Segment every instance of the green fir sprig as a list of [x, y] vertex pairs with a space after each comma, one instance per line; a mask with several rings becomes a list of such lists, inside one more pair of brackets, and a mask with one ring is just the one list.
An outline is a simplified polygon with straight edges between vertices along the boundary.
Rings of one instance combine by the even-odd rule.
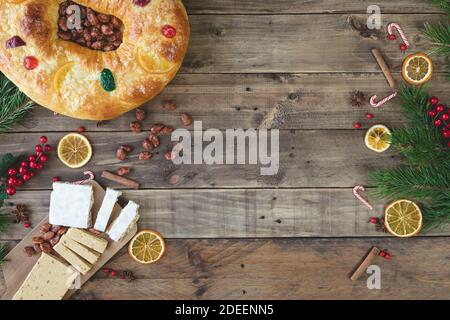
[[35, 106], [35, 103], [31, 100], [14, 85], [7, 77], [0, 73], [0, 133], [8, 131], [11, 127], [24, 118], [27, 113]]
[[380, 170], [370, 173], [370, 179], [375, 188], [372, 193], [376, 198], [394, 200], [405, 198], [414, 201], [420, 205], [424, 216], [424, 224], [427, 229], [438, 227], [446, 223], [450, 223], [450, 149], [447, 145], [447, 141], [442, 137], [440, 129], [434, 125], [434, 118], [429, 116], [427, 111], [431, 108], [426, 86], [420, 87], [409, 87], [405, 86], [399, 91], [400, 106], [408, 122], [405, 128], [393, 130], [392, 134], [391, 143], [405, 158], [405, 163], [398, 167]]
[[2, 245], [0, 243], [0, 265], [4, 263], [5, 262], [5, 258], [7, 254], [7, 252], [6, 248]]

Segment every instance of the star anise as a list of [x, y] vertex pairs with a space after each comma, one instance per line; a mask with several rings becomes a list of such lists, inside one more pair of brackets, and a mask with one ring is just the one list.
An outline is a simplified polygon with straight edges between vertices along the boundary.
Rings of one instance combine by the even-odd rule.
[[132, 281], [136, 279], [135, 278], [132, 272], [133, 271], [126, 270], [124, 271], [122, 271], [120, 275], [120, 278], [128, 281]]
[[366, 97], [364, 93], [358, 90], [356, 90], [351, 92], [350, 91], [350, 95], [349, 100], [352, 106], [356, 107], [360, 107], [366, 103]]
[[17, 205], [16, 208], [11, 213], [14, 217], [14, 223], [28, 223], [30, 222], [29, 217], [29, 213], [25, 205]]

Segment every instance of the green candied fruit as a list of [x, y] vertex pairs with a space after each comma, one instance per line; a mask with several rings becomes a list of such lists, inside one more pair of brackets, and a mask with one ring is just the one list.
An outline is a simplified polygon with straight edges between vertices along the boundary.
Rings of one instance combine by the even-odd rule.
[[107, 69], [103, 69], [103, 70], [101, 73], [101, 75], [100, 82], [104, 90], [110, 92], [115, 90], [116, 88], [116, 86], [113, 74], [111, 70]]

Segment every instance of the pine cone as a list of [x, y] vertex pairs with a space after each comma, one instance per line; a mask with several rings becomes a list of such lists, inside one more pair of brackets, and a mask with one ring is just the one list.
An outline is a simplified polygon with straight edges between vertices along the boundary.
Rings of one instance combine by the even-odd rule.
[[350, 93], [350, 97], [349, 99], [352, 106], [356, 107], [360, 107], [366, 103], [366, 97], [364, 93], [358, 90], [356, 90], [351, 92]]

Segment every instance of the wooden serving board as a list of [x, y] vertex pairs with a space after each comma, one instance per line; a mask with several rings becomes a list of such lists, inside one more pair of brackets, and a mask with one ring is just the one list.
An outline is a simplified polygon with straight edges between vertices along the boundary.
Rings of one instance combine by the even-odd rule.
[[[44, 224], [48, 222], [48, 217], [40, 222], [15, 248], [11, 250], [5, 258], [6, 262], [2, 266], [5, 282], [7, 289], [5, 293], [2, 297], [3, 300], [10, 300], [20, 287], [39, 258], [41, 254], [37, 254], [31, 257], [27, 257], [24, 252], [24, 247], [32, 245], [32, 238], [36, 236], [40, 236], [40, 227]], [[106, 234], [101, 235], [110, 242], [107, 248], [93, 267], [86, 275], [81, 275], [81, 285], [85, 283], [98, 271], [123, 247], [132, 239], [137, 232], [137, 225], [135, 225], [121, 242], [115, 242], [110, 240]], [[94, 202], [92, 210], [92, 216], [94, 221], [102, 203], [106, 191], [95, 181], [90, 181], [86, 183], [92, 185], [94, 189]], [[121, 210], [120, 206], [116, 204], [112, 213], [111, 221], [117, 217]], [[65, 299], [69, 298], [76, 290], [72, 290], [67, 293]], [[54, 251], [52, 255], [57, 255]]]

